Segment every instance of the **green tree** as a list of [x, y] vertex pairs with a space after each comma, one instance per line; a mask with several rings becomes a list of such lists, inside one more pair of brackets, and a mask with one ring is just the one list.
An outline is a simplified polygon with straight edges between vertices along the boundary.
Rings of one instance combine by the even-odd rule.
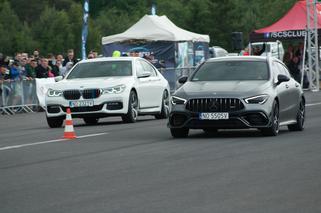
[[70, 46], [72, 47], [75, 43], [75, 39], [69, 19], [69, 17], [65, 11], [58, 11], [53, 8], [46, 7], [42, 14], [40, 16], [39, 21], [32, 26], [33, 36], [36, 40], [40, 41], [39, 49], [41, 50], [41, 55], [45, 55], [49, 53], [58, 53], [65, 52]]
[[[24, 30], [26, 30], [19, 20], [18, 16], [15, 14], [10, 5], [8, 1], [3, 1], [0, 5], [0, 12], [1, 16], [0, 23], [0, 52], [7, 54], [13, 55], [16, 51], [22, 51], [22, 49], [18, 49], [22, 46], [18, 46], [17, 41], [21, 36], [24, 32]], [[28, 40], [25, 41], [28, 42]]]

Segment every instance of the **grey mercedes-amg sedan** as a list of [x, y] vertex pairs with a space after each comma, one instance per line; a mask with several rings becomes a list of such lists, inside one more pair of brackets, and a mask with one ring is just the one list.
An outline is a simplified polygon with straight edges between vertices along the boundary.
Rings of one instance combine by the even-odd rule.
[[174, 138], [188, 137], [189, 129], [202, 129], [207, 133], [214, 133], [219, 129], [233, 129], [256, 128], [260, 130], [265, 136], [276, 136], [279, 131], [279, 126], [287, 125], [289, 130], [294, 131], [302, 131], [304, 126], [305, 114], [305, 98], [300, 84], [292, 78], [287, 68], [282, 61], [272, 57], [239, 56], [210, 59], [202, 64], [188, 77], [184, 76], [179, 79], [179, 83], [183, 84], [172, 96], [171, 100], [169, 121], [168, 123], [171, 133]]

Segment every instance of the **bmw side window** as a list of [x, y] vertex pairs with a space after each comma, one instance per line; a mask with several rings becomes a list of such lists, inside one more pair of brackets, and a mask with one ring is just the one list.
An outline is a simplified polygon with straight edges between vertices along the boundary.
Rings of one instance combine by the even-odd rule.
[[145, 71], [146, 72], [147, 72], [151, 73], [151, 77], [157, 76], [156, 75], [155, 71], [152, 66], [151, 66], [147, 63], [144, 61], [140, 61]]
[[137, 61], [136, 64], [136, 75], [139, 76], [143, 74], [145, 72], [143, 67], [141, 63], [139, 62], [141, 61]]

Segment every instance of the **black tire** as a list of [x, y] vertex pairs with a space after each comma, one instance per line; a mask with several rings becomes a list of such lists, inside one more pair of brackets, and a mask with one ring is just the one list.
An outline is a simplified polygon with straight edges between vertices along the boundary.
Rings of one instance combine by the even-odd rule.
[[169, 114], [169, 97], [168, 92], [166, 89], [163, 94], [162, 101], [162, 108], [160, 114], [155, 115], [155, 118], [158, 119], [164, 119], [168, 118]]
[[217, 129], [213, 128], [203, 128], [204, 133], [210, 135], [216, 134], [218, 131]]
[[62, 126], [64, 119], [60, 117], [47, 117], [46, 115], [47, 122], [49, 127], [52, 128], [58, 128]]
[[302, 131], [304, 129], [305, 113], [305, 104], [304, 100], [301, 100], [297, 114], [296, 120], [297, 122], [296, 124], [288, 125], [288, 129], [291, 131]]
[[177, 138], [186, 138], [188, 136], [189, 130], [188, 128], [170, 128], [171, 133], [172, 137]]
[[87, 117], [89, 118], [83, 118], [84, 122], [88, 125], [94, 125], [98, 123], [99, 119], [100, 118]]
[[279, 107], [277, 102], [275, 100], [273, 104], [272, 119], [271, 126], [267, 128], [262, 128], [261, 131], [264, 136], [277, 136], [279, 131]]
[[130, 93], [128, 105], [128, 110], [127, 114], [123, 115], [122, 118], [123, 122], [128, 123], [135, 123], [137, 121], [138, 113], [138, 98], [136, 92], [132, 90]]

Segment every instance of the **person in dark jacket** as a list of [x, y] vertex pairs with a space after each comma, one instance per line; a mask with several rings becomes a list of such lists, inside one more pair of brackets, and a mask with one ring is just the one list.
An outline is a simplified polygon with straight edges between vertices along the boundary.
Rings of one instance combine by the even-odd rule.
[[290, 72], [293, 77], [297, 82], [301, 82], [301, 72], [299, 67], [300, 61], [298, 57], [296, 55], [295, 58], [294, 56], [290, 62], [288, 67]]
[[36, 73], [37, 61], [34, 59], [32, 59], [29, 64], [26, 65], [26, 76], [30, 78], [36, 78]]
[[64, 68], [68, 62], [73, 62], [71, 63], [76, 64], [78, 62], [76, 58], [74, 56], [74, 51], [73, 49], [69, 49], [68, 52], [68, 56], [64, 59], [63, 64]]
[[39, 78], [48, 78], [49, 70], [48, 59], [44, 58], [42, 58], [41, 61], [40, 65], [37, 66], [35, 70], [36, 70], [36, 77]]
[[253, 52], [253, 55], [258, 56], [262, 55], [263, 52], [264, 54], [266, 47], [266, 43], [263, 43], [263, 46], [261, 50], [259, 47], [256, 47]]

